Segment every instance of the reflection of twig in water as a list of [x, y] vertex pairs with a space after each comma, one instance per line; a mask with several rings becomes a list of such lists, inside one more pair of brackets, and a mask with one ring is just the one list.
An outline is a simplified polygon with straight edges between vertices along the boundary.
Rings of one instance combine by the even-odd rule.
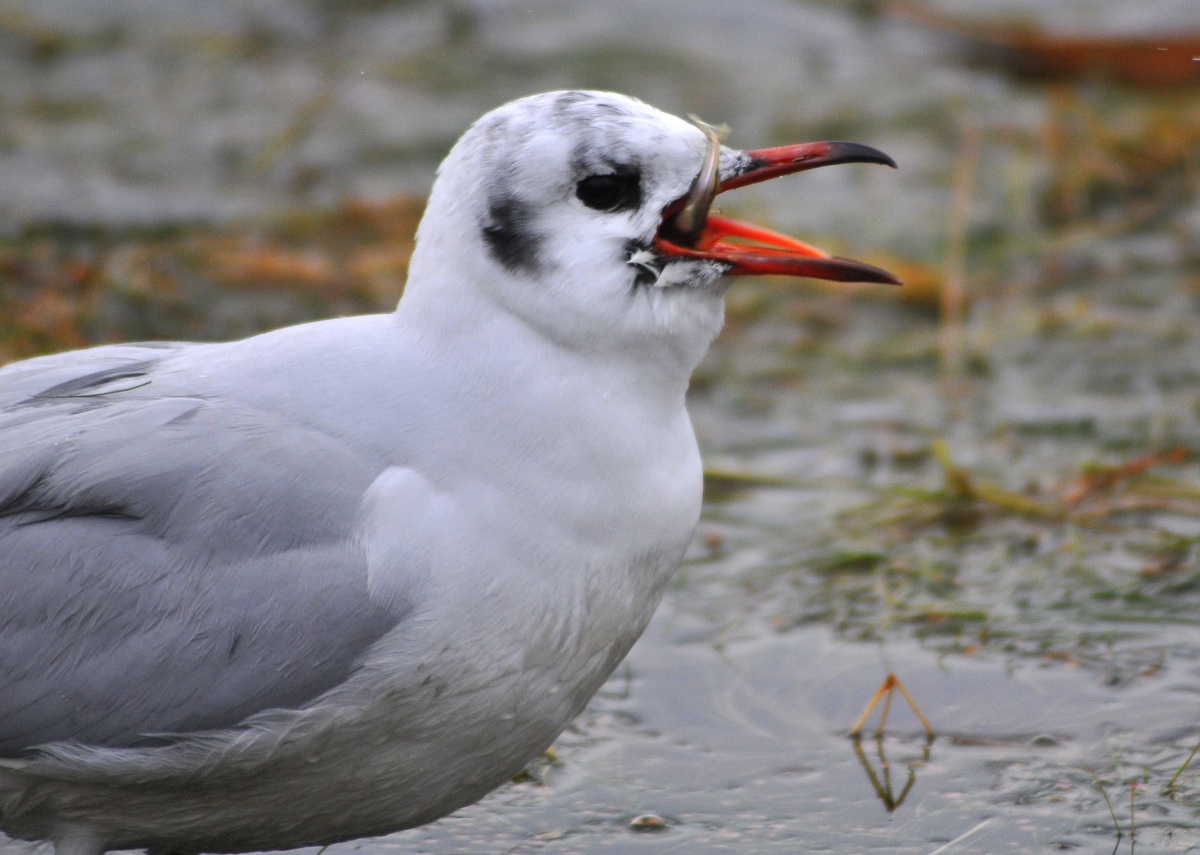
[[923, 726], [930, 743], [936, 736], [931, 725], [901, 680], [894, 673], [889, 673], [858, 719], [851, 728], [850, 735], [856, 742], [860, 739], [863, 727], [881, 699], [885, 699], [876, 734], [877, 739], [882, 738], [894, 691], [899, 690]]
[[908, 774], [906, 782], [898, 795], [894, 793], [890, 773], [891, 766], [884, 752], [882, 737], [876, 739], [876, 743], [882, 775], [882, 782], [872, 766], [863, 749], [861, 739], [853, 739], [854, 751], [876, 794], [889, 813], [901, 806], [915, 782], [917, 767], [928, 761], [930, 756], [931, 739], [924, 744], [921, 759], [910, 762], [906, 766]]

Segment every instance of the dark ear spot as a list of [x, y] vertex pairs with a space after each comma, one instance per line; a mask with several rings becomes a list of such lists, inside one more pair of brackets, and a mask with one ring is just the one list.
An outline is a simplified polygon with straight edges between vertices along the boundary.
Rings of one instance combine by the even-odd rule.
[[483, 224], [481, 232], [491, 256], [509, 271], [535, 272], [539, 266], [541, 238], [534, 227], [535, 214], [531, 207], [510, 196], [490, 201], [488, 211], [488, 220]]

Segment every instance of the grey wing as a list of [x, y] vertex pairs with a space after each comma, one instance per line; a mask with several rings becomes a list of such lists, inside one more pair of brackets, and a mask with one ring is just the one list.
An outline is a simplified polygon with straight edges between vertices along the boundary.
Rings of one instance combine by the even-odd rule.
[[263, 709], [299, 706], [347, 678], [361, 654], [403, 617], [404, 603], [385, 610], [369, 600], [365, 558], [353, 539], [354, 522], [363, 494], [384, 465], [325, 433], [246, 404], [195, 397], [155, 397], [153, 379], [164, 352], [99, 349], [100, 363], [72, 354], [46, 362], [41, 385], [27, 363], [0, 370], [0, 401], [14, 384], [23, 387], [15, 403], [11, 394], [0, 412], [0, 757], [64, 738], [108, 747], [141, 744], [154, 735], [230, 726]]
[[36, 397], [47, 398], [71, 394], [74, 389], [84, 395], [101, 393], [107, 388], [131, 388], [148, 381], [147, 374], [166, 356], [198, 346], [179, 342], [144, 342], [99, 347], [27, 359], [0, 367], [0, 414], [14, 405]]

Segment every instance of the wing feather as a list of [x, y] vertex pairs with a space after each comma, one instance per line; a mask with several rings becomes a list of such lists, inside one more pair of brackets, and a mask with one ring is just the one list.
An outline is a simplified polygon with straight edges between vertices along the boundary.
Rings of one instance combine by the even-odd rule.
[[370, 602], [365, 559], [353, 535], [361, 497], [385, 464], [313, 427], [240, 401], [157, 395], [153, 378], [164, 360], [184, 346], [117, 346], [22, 363], [0, 370], [0, 754], [15, 755], [35, 745], [64, 740], [127, 747], [167, 734], [230, 726], [265, 709], [299, 706], [345, 680], [364, 651], [404, 617]]

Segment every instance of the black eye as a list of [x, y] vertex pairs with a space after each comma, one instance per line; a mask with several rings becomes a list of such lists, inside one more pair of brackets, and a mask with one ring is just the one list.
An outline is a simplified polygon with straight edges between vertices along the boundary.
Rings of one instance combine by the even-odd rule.
[[636, 208], [640, 202], [640, 179], [638, 173], [614, 173], [589, 176], [579, 181], [576, 187], [576, 196], [588, 207], [599, 211], [612, 212]]

